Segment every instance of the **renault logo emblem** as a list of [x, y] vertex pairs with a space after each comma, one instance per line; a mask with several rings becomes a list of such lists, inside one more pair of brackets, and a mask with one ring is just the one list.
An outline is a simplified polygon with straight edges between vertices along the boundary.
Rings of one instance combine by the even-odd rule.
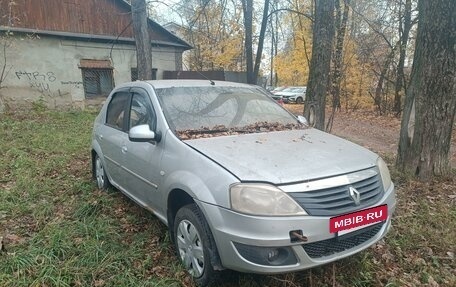
[[356, 205], [360, 205], [360, 192], [353, 187], [351, 185], [349, 188], [349, 194], [352, 199]]

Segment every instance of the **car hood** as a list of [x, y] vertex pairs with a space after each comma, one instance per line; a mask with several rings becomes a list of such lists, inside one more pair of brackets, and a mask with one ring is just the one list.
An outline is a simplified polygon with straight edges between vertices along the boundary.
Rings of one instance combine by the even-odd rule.
[[207, 156], [231, 172], [242, 181], [260, 181], [278, 184], [303, 181], [347, 173], [375, 166], [378, 156], [372, 152], [362, 147], [348, 141], [315, 129], [308, 129], [304, 130], [297, 130], [218, 137], [188, 140], [185, 143]]

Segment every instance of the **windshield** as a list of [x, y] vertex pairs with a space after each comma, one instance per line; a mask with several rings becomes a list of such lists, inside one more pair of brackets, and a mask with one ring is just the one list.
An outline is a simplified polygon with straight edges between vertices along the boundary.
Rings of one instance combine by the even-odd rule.
[[[276, 103], [269, 97], [259, 91], [254, 87], [239, 87], [211, 86], [209, 87], [174, 87], [157, 89], [156, 93], [163, 108], [164, 113], [169, 125], [182, 138], [183, 133], [192, 135], [201, 134], [214, 134], [214, 132], [218, 132], [226, 134], [257, 132], [288, 129], [301, 128], [301, 126], [293, 116]], [[193, 139], [196, 136], [188, 136]]]

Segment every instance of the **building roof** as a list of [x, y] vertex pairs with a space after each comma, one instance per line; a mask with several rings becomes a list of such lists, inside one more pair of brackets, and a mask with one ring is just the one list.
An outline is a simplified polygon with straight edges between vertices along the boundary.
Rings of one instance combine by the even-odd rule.
[[[104, 35], [86, 34], [68, 32], [54, 31], [42, 30], [23, 28], [17, 28], [4, 26], [0, 26], [0, 31], [3, 32], [9, 31], [15, 33], [15, 32], [22, 33], [37, 35], [51, 36], [68, 39], [75, 39], [85, 41], [104, 43], [117, 43], [134, 44], [135, 40], [134, 38], [107, 36]], [[151, 44], [155, 46], [166, 46], [179, 47], [183, 49], [183, 50], [187, 50], [193, 48], [188, 44], [182, 44], [174, 42], [157, 40], [151, 40]]]
[[[0, 11], [5, 11], [10, 15], [0, 15], [0, 30], [69, 38], [74, 38], [87, 41], [134, 43], [134, 36], [131, 17], [131, 5], [123, 0], [71, 0], [67, 1], [57, 0], [15, 0], [13, 6], [8, 6], [8, 1], [0, 1]], [[152, 44], [159, 46], [172, 46], [187, 50], [192, 48], [189, 44], [154, 21], [149, 18], [149, 32]]]

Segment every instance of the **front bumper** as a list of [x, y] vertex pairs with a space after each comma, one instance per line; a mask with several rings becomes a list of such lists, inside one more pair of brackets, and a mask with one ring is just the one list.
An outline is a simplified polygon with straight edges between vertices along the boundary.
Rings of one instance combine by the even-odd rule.
[[[250, 216], [238, 213], [228, 209], [200, 202], [198, 202], [205, 215], [211, 228], [218, 250], [222, 264], [226, 268], [244, 272], [272, 274], [301, 270], [328, 263], [354, 254], [372, 245], [386, 235], [391, 225], [391, 217], [396, 207], [394, 187], [393, 184], [375, 206], [387, 204], [388, 208], [388, 220], [381, 226], [377, 225], [375, 230], [371, 229], [369, 237], [365, 237], [360, 244], [351, 245], [341, 241], [339, 245], [344, 248], [334, 249], [331, 255], [316, 256], [315, 248], [319, 249], [322, 244], [337, 245], [340, 240], [351, 240], [351, 234], [338, 238], [329, 232], [329, 217], [319, 216], [271, 217]], [[296, 259], [292, 264], [275, 266], [254, 263], [242, 256], [238, 250], [240, 246], [287, 248], [293, 252]], [[306, 243], [294, 242], [290, 239], [290, 231], [302, 230], [302, 235], [306, 236], [308, 240]], [[352, 234], [358, 234], [363, 231], [359, 230]]]

